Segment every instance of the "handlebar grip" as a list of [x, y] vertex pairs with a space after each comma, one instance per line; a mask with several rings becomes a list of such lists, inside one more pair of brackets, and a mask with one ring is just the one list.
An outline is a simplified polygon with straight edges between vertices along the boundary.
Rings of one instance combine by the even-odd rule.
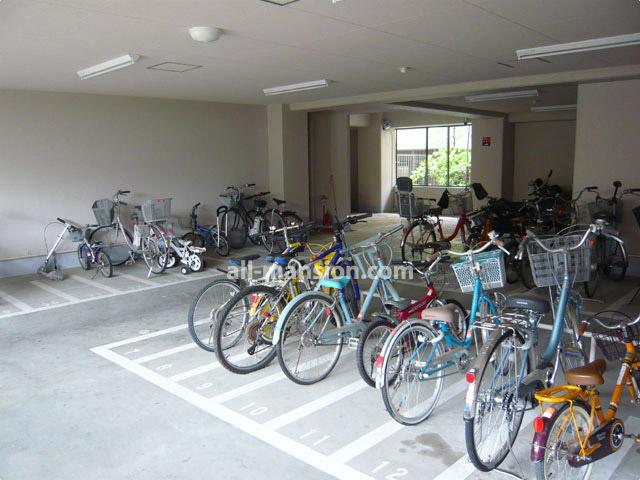
[[599, 188], [596, 186], [588, 186], [590, 187], [585, 187], [584, 191], [585, 190], [589, 191], [593, 190], [597, 190]]
[[59, 217], [55, 218], [61, 223], [64, 223], [62, 224], [66, 223], [65, 220]]
[[227, 190], [235, 188], [234, 186], [229, 186], [225, 187], [225, 190]]
[[130, 190], [118, 190], [118, 195], [126, 195], [130, 193]]
[[119, 201], [120, 205], [124, 206], [128, 206], [128, 203], [124, 202], [121, 201], [120, 203]]
[[640, 192], [640, 188], [633, 188], [625, 190], [625, 192], [635, 193]]
[[245, 187], [252, 187], [256, 185], [255, 183], [249, 183], [245, 184]]
[[196, 204], [195, 204], [193, 208], [196, 209], [202, 204], [199, 202]]

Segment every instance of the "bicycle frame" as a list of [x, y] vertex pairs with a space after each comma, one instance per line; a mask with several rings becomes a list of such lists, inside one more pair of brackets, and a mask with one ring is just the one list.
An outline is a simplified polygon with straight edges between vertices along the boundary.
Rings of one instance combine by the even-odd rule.
[[442, 220], [438, 217], [436, 222], [434, 226], [437, 227], [438, 233], [441, 241], [446, 241], [450, 242], [460, 233], [462, 239], [462, 243], [465, 243], [466, 239], [466, 232], [465, 228], [468, 223], [468, 219], [466, 214], [466, 210], [463, 209], [457, 221], [455, 228], [453, 232], [450, 236], [446, 237], [445, 238], [442, 226]]

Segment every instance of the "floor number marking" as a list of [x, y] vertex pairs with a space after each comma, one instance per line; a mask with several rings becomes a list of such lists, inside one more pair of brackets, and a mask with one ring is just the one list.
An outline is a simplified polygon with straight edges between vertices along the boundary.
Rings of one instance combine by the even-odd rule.
[[[385, 480], [397, 480], [408, 475], [409, 471], [405, 468], [398, 468], [392, 473], [390, 473], [385, 476]], [[389, 466], [390, 462], [385, 460], [381, 462], [378, 466], [370, 472], [374, 474], [384, 469]]]
[[324, 436], [312, 444], [315, 446], [316, 446], [322, 443], [331, 437], [330, 435], [324, 435]]
[[306, 438], [316, 432], [316, 431], [317, 430], [313, 429], [299, 437], [299, 439], [303, 439]]
[[204, 390], [209, 388], [214, 384], [210, 382], [206, 382], [196, 387], [196, 390]]
[[125, 355], [129, 355], [134, 353], [138, 353], [140, 350], [137, 348], [134, 349], [123, 353]]
[[165, 364], [156, 368], [157, 371], [163, 371], [168, 369], [172, 367], [172, 364]]
[[370, 472], [375, 473], [376, 473], [386, 467], [391, 462], [387, 461], [384, 461], [374, 469]]

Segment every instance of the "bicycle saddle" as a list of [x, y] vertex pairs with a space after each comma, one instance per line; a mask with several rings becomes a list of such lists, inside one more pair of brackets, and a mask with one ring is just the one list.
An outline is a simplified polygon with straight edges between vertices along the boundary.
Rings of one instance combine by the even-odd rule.
[[238, 267], [246, 267], [249, 262], [260, 258], [260, 254], [250, 254], [252, 255], [248, 255], [241, 257], [233, 258], [228, 260], [228, 264]]
[[548, 301], [540, 297], [532, 295], [522, 294], [510, 295], [506, 300], [505, 308], [510, 309], [516, 309], [533, 311], [534, 313], [545, 314], [549, 312], [551, 308]]
[[602, 359], [598, 359], [581, 367], [578, 367], [565, 371], [565, 377], [568, 383], [576, 385], [599, 385], [604, 384], [604, 379], [602, 375], [606, 370], [606, 362]]
[[273, 198], [273, 201], [278, 205], [285, 204], [286, 202], [285, 200], [281, 200], [276, 198]]
[[455, 324], [456, 318], [455, 310], [456, 306], [453, 304], [448, 304], [441, 307], [428, 308], [422, 311], [421, 318], [428, 321], [435, 322], [435, 321], [444, 322], [451, 325]]
[[436, 251], [444, 250], [448, 250], [452, 247], [450, 242], [445, 240], [440, 240], [442, 241], [429, 242], [425, 244], [425, 248], [431, 248], [435, 250]]
[[385, 302], [384, 306], [389, 309], [394, 308], [398, 310], [403, 310], [410, 306], [411, 304], [411, 300], [409, 299], [402, 299], [396, 300], [390, 299]]

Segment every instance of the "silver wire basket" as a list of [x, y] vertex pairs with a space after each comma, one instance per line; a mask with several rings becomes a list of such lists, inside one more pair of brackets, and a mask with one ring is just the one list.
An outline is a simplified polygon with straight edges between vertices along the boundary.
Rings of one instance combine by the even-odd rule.
[[[537, 287], [545, 287], [561, 285], [565, 272], [568, 272], [573, 282], [584, 282], [589, 280], [591, 271], [591, 248], [588, 241], [579, 248], [568, 252], [566, 265], [563, 253], [548, 253], [534, 241], [527, 243], [527, 250], [534, 281]], [[557, 236], [539, 240], [549, 249], [556, 249], [575, 246], [582, 240], [582, 234]]]
[[504, 287], [506, 277], [505, 270], [504, 256], [501, 250], [495, 250], [493, 251], [480, 253], [473, 255], [473, 258], [467, 257], [452, 264], [451, 267], [459, 284], [461, 291], [465, 293], [474, 291], [475, 282], [475, 276], [474, 265], [480, 264], [480, 277], [483, 289], [488, 290]]
[[158, 199], [153, 199], [144, 201], [141, 206], [142, 214], [145, 222], [158, 222], [167, 220], [171, 214], [171, 208], [172, 198], [160, 198]]

